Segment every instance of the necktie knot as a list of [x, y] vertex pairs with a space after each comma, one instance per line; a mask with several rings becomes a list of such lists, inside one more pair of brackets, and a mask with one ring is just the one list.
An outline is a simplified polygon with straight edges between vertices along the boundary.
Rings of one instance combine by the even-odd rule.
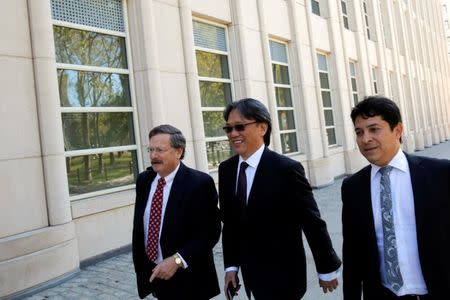
[[393, 167], [388, 165], [389, 166], [382, 167], [379, 171], [382, 176], [386, 176], [387, 175], [388, 177], [391, 171], [392, 171]]
[[240, 172], [242, 172], [246, 170], [246, 168], [250, 165], [244, 161], [242, 163], [241, 161], [240, 168]]
[[164, 187], [166, 183], [165, 178], [163, 177], [161, 177], [158, 181], [157, 187]]

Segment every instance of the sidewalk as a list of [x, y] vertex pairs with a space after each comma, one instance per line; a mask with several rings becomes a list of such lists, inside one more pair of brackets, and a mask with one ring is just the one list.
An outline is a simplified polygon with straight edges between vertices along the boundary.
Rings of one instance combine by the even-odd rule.
[[[55, 287], [45, 290], [25, 299], [31, 300], [58, 299], [139, 299], [136, 290], [135, 275], [131, 257], [131, 253], [125, 253], [82, 269], [77, 276]], [[341, 258], [342, 239], [341, 232], [341, 207], [340, 190], [342, 179], [338, 179], [330, 186], [314, 190], [314, 194], [323, 218], [327, 223], [329, 232], [336, 250]], [[330, 294], [324, 294], [318, 285], [318, 281], [311, 253], [307, 246], [308, 278], [308, 289], [303, 299], [308, 300], [329, 300], [342, 299], [342, 288], [340, 287], [334, 292]], [[428, 156], [432, 157], [450, 159], [450, 141], [440, 144], [415, 153], [417, 155]], [[220, 286], [222, 286], [224, 276], [221, 245], [220, 241], [214, 250]], [[235, 299], [239, 300], [247, 299], [243, 291]], [[226, 300], [222, 294], [213, 299], [217, 300]], [[151, 296], [146, 299], [155, 299]]]

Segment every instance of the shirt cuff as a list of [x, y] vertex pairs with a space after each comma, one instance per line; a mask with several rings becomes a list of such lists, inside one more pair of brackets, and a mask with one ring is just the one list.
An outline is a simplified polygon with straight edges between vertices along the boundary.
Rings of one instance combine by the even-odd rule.
[[228, 272], [234, 271], [237, 272], [239, 271], [239, 268], [235, 266], [230, 266], [232, 267], [229, 267], [225, 269], [225, 273]]
[[319, 273], [318, 274], [319, 279], [323, 281], [330, 281], [335, 279], [339, 277], [340, 275], [340, 268], [335, 271], [330, 273], [323, 274]]
[[184, 269], [188, 268], [188, 264], [187, 263], [179, 253], [177, 252], [176, 254], [179, 256], [182, 262], [182, 268]]

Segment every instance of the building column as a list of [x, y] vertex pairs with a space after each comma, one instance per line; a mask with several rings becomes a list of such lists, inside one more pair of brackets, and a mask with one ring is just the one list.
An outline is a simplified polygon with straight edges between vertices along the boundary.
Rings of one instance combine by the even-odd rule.
[[[419, 117], [418, 123], [418, 127], [415, 133], [416, 150], [423, 150], [425, 146], [426, 134], [426, 118], [425, 111], [422, 99], [423, 99], [423, 92], [421, 88], [421, 77], [419, 56], [417, 52], [419, 51], [417, 44], [418, 39], [420, 42], [420, 35], [415, 37], [415, 27], [418, 23], [413, 21], [412, 7], [411, 4], [407, 10], [406, 20], [405, 21], [407, 26], [406, 27], [408, 34], [410, 40], [408, 44], [412, 50], [409, 53], [411, 57], [408, 60], [410, 66], [410, 75], [411, 81], [415, 80], [414, 84], [412, 84], [412, 93], [414, 96], [414, 103], [418, 112], [416, 117]], [[411, 73], [412, 69], [415, 73]]]
[[437, 74], [438, 63], [437, 59], [437, 55], [435, 47], [436, 43], [436, 39], [435, 37], [436, 33], [434, 23], [435, 21], [433, 17], [435, 15], [432, 9], [432, 1], [427, 1], [425, 5], [427, 12], [427, 16], [430, 17], [428, 28], [429, 50], [428, 54], [430, 58], [430, 76], [431, 80], [430, 83], [433, 96], [429, 99], [433, 113], [432, 140], [433, 144], [438, 144], [440, 140], [438, 127], [440, 122], [439, 109], [437, 104], [440, 96], [439, 94], [437, 81], [439, 80]]
[[64, 142], [61, 117], [57, 78], [53, 32], [50, 1], [38, 1], [28, 0], [28, 7], [30, 23], [33, 62], [34, 68], [39, 128], [41, 141], [45, 187], [49, 221], [50, 225], [60, 225], [72, 221], [70, 206], [68, 184], [64, 151]]
[[442, 25], [442, 5], [439, 0], [433, 3], [434, 12], [437, 17], [438, 18], [434, 18], [435, 24], [435, 32], [438, 46], [437, 49], [439, 62], [437, 67], [440, 80], [438, 81], [439, 91], [439, 97], [437, 103], [439, 110], [439, 115], [440, 119], [438, 124], [439, 140], [440, 142], [444, 142], [446, 140], [445, 125], [446, 121], [445, 108], [444, 100], [446, 95], [444, 90], [445, 74], [445, 66], [448, 62], [447, 60], [448, 56], [445, 50], [447, 45], [446, 44], [446, 39], [443, 26]]
[[[301, 100], [297, 105], [300, 111], [298, 112], [301, 116], [298, 123], [301, 124], [301, 130], [304, 132], [300, 135], [305, 138], [303, 151], [309, 161], [319, 154], [314, 153], [313, 140], [312, 136], [314, 129], [312, 122], [312, 116], [315, 112], [311, 111], [311, 107], [307, 107], [308, 91], [314, 89], [314, 81], [309, 81], [305, 75], [308, 68], [312, 68], [314, 66], [306, 66], [302, 59], [303, 55], [307, 55], [311, 50], [301, 43], [301, 37], [302, 29], [299, 24], [300, 17], [299, 15], [297, 6], [300, 5], [294, 0], [288, 0], [288, 7], [289, 17], [291, 24], [292, 32], [291, 45], [292, 53], [291, 57], [293, 57], [291, 70], [292, 82], [292, 88], [293, 94], [300, 95]], [[273, 78], [271, 82], [273, 83]]]
[[192, 15], [191, 0], [178, 0], [179, 6], [184, 59], [186, 74], [186, 82], [188, 94], [189, 106], [189, 111], [192, 129], [193, 142], [196, 168], [201, 171], [208, 172], [207, 150], [206, 147], [202, 113], [200, 101], [201, 97], [200, 94], [198, 74], [196, 63], [195, 51], [193, 33]]
[[244, 12], [243, 1], [249, 1], [247, 0], [233, 0], [235, 1], [230, 1], [231, 15], [232, 22], [229, 27], [231, 32], [234, 32], [234, 36], [236, 37], [235, 46], [240, 51], [236, 51], [235, 55], [238, 62], [237, 67], [238, 71], [233, 73], [240, 77], [238, 78], [233, 78], [235, 85], [236, 100], [244, 98], [252, 97], [253, 93], [252, 92], [251, 78], [248, 65], [250, 60], [248, 58], [249, 54], [247, 44], [245, 20], [243, 13]]
[[[165, 123], [165, 114], [163, 102], [162, 86], [160, 77], [159, 56], [156, 37], [156, 28], [153, 1], [143, 0], [135, 0], [128, 3], [130, 17], [128, 18], [129, 22], [130, 41], [133, 60], [133, 74], [129, 76], [134, 76], [137, 111], [139, 122], [139, 128], [142, 153], [146, 153], [145, 149], [148, 143], [148, 131], [155, 126]], [[144, 165], [149, 165], [149, 159], [147, 155], [144, 156]]]
[[[330, 1], [328, 10], [329, 14], [327, 23], [330, 34], [330, 45], [334, 64], [330, 64], [335, 68], [331, 73], [336, 73], [337, 82], [330, 81], [332, 89], [332, 94], [336, 95], [338, 102], [334, 104], [335, 110], [334, 116], [337, 132], [340, 137], [341, 143], [345, 152], [347, 152], [355, 149], [355, 142], [352, 123], [349, 117], [351, 112], [351, 108], [353, 104], [353, 98], [351, 95], [351, 83], [349, 84], [350, 77], [349, 70], [349, 61], [346, 49], [346, 44], [344, 34], [345, 29], [341, 18], [342, 14], [340, 0]], [[346, 154], [346, 170], [353, 170], [351, 159]]]
[[278, 121], [277, 106], [272, 70], [269, 41], [269, 36], [267, 32], [265, 20], [265, 14], [264, 1], [260, 0], [257, 0], [257, 4], [258, 18], [260, 29], [260, 34], [262, 50], [264, 65], [264, 71], [266, 80], [267, 98], [267, 104], [270, 114], [272, 117], [272, 133], [273, 149], [281, 154], [282, 150], [280, 135], [280, 131]]
[[[411, 75], [409, 67], [407, 45], [403, 34], [405, 25], [404, 24], [402, 3], [398, 1], [387, 6], [390, 7], [393, 5], [393, 9], [398, 12], [400, 28], [397, 26], [393, 26], [395, 30], [395, 37], [393, 40], [393, 49], [399, 49], [400, 40], [404, 46], [405, 56], [401, 57], [398, 50], [394, 51], [394, 63], [396, 71], [396, 77], [400, 93], [400, 107], [404, 122], [404, 138], [405, 150], [408, 152], [412, 152], [416, 149], [415, 130], [417, 130], [416, 118], [414, 105], [411, 104], [411, 99], [407, 99], [409, 94], [411, 94], [411, 82], [409, 79], [407, 84], [403, 85], [403, 73], [400, 60], [404, 59], [405, 71], [406, 75]], [[394, 21], [397, 16], [391, 15], [390, 20]]]
[[[308, 50], [309, 50], [311, 57], [312, 66], [314, 82], [314, 95], [317, 102], [315, 104], [317, 110], [319, 122], [318, 126], [320, 131], [322, 152], [321, 156], [325, 158], [329, 157], [329, 152], [327, 134], [325, 126], [325, 119], [323, 111], [323, 105], [321, 97], [321, 91], [319, 75], [318, 67], [317, 50], [314, 41], [313, 34], [314, 36], [314, 31], [311, 18], [312, 16], [312, 12], [311, 1], [305, 1], [305, 5], [304, 9], [305, 11], [307, 28], [308, 40], [310, 43]], [[318, 152], [317, 155], [321, 155]]]
[[[416, 15], [416, 25], [418, 29], [418, 37], [417, 49], [420, 49], [420, 55], [421, 56], [417, 55], [418, 59], [420, 57], [419, 61], [420, 79], [420, 85], [422, 88], [423, 93], [422, 94], [422, 106], [424, 118], [424, 146], [429, 148], [432, 144], [432, 125], [433, 119], [431, 116], [430, 100], [430, 96], [431, 92], [428, 85], [429, 79], [429, 74], [427, 71], [427, 63], [428, 59], [425, 54], [429, 51], [428, 47], [428, 43], [426, 41], [426, 36], [423, 31], [426, 30], [425, 23], [421, 16], [422, 15]], [[424, 2], [417, 2], [417, 7], [422, 10]]]

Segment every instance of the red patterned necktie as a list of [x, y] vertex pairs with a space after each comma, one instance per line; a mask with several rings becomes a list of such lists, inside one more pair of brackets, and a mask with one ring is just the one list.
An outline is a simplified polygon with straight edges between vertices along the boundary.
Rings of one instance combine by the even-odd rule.
[[154, 262], [157, 258], [158, 254], [158, 246], [159, 234], [161, 222], [162, 209], [163, 199], [163, 189], [166, 183], [164, 178], [162, 176], [158, 181], [157, 187], [152, 199], [150, 215], [148, 229], [148, 236], [146, 250], [147, 255], [149, 260]]

